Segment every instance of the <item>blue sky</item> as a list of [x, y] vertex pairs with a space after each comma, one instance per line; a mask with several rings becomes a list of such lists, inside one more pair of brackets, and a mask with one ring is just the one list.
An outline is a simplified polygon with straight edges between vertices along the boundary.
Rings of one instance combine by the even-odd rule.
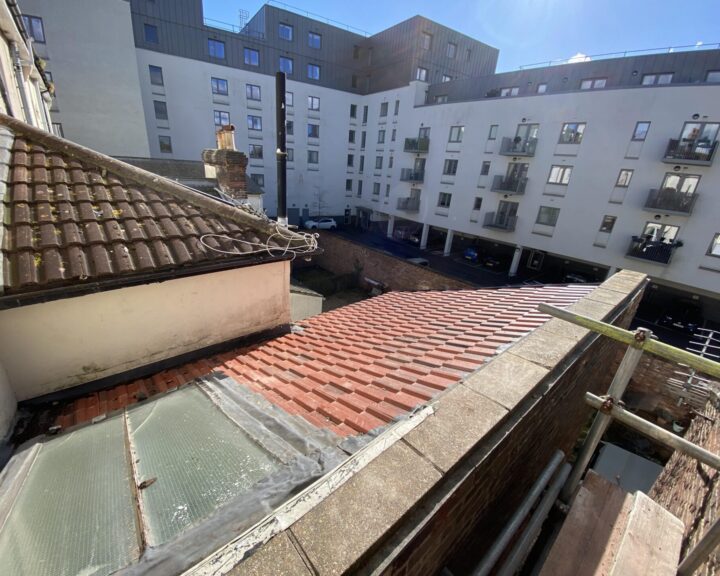
[[[500, 49], [498, 71], [512, 70], [522, 65], [569, 57], [578, 53], [591, 54], [671, 46], [719, 43], [720, 39], [720, 0], [559, 0], [382, 0], [293, 0], [289, 5], [374, 33], [410, 17], [418, 13]], [[262, 6], [263, 1], [203, 0], [206, 17], [233, 23], [238, 23], [238, 9], [247, 10], [251, 16]]]

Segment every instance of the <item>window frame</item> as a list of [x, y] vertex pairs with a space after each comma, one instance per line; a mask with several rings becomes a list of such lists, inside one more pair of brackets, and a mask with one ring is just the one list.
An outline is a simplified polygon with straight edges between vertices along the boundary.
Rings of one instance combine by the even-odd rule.
[[379, 117], [387, 117], [388, 115], [388, 110], [389, 106], [388, 102], [383, 102], [380, 105]]
[[[213, 110], [214, 124], [216, 127], [230, 125], [230, 113], [225, 110]], [[222, 119], [227, 116], [227, 122], [223, 122]], [[221, 120], [218, 123], [218, 117]]]
[[452, 197], [452, 193], [448, 192], [440, 192], [438, 195], [437, 208], [445, 208], [449, 209], [451, 205]]
[[286, 136], [294, 136], [294, 120], [286, 120]]
[[[157, 25], [147, 23], [143, 23], [143, 36], [145, 43], [155, 44], [159, 44], [159, 31]], [[150, 38], [148, 32], [150, 32], [150, 36], [154, 36], [154, 39]]]
[[[294, 71], [294, 59], [286, 56], [279, 56], [278, 67], [279, 71], [284, 73], [289, 76], [293, 75]], [[283, 66], [283, 64], [289, 64], [289, 71], [287, 66]]]
[[[667, 72], [663, 73], [653, 73], [643, 74], [641, 81], [641, 85], [645, 86], [662, 85], [667, 85], [672, 83], [674, 72]], [[665, 82], [661, 82], [661, 78], [669, 76], [669, 81]], [[646, 83], [646, 79], [652, 79], [652, 81]]]
[[427, 51], [432, 49], [433, 34], [424, 30], [422, 33], [421, 40], [422, 40], [421, 45], [422, 49]]
[[[250, 147], [248, 157], [251, 159], [264, 159], [264, 154], [263, 145], [261, 144], [250, 143]], [[259, 154], [257, 151], [259, 148]]]
[[[462, 143], [464, 135], [464, 131], [465, 125], [456, 125], [450, 127], [448, 139], [448, 143]], [[454, 131], [457, 131], [455, 137], [453, 137]]]
[[[607, 77], [592, 77], [590, 78], [586, 78], [581, 80], [580, 86], [579, 90], [593, 90], [605, 88], [607, 85]], [[589, 86], [585, 87], [585, 83], [589, 83]], [[598, 85], [601, 81], [602, 85]]]
[[[720, 83], [720, 70], [709, 70], [706, 72], [705, 79], [705, 83], [710, 83], [714, 84], [716, 83]], [[710, 78], [714, 76], [718, 77], [716, 78], [718, 79], [710, 80], [712, 79]]]
[[447, 58], [454, 59], [456, 58], [457, 54], [458, 44], [453, 42], [449, 42], [447, 43], [446, 54]]
[[480, 177], [481, 176], [488, 176], [490, 172], [491, 165], [491, 161], [483, 161], [481, 165]]
[[320, 98], [316, 96], [311, 96], [310, 94], [307, 98], [308, 110], [317, 111], [321, 110], [320, 109]]
[[443, 171], [442, 175], [456, 176], [459, 163], [458, 159], [448, 158], [444, 160]]
[[378, 131], [378, 136], [377, 143], [380, 144], [385, 144], [386, 130], [382, 129], [381, 129], [379, 130]]
[[355, 119], [357, 119], [357, 104], [350, 104], [350, 118]]
[[[706, 255], [713, 257], [720, 258], [720, 232], [715, 233], [709, 245]], [[717, 253], [712, 252], [714, 247], [717, 251]]]
[[[246, 86], [246, 100], [251, 101], [257, 101], [257, 102], [261, 101], [261, 87], [258, 85], [247, 83]], [[257, 97], [254, 95], [257, 94]]]
[[[151, 85], [156, 86], [164, 86], [164, 78], [163, 71], [162, 67], [150, 64], [148, 66], [150, 81]], [[156, 78], [159, 73], [159, 77], [160, 83], [154, 81], [154, 77]]]
[[311, 80], [320, 81], [321, 77], [321, 66], [317, 64], [311, 63], [307, 63], [307, 78]]
[[[584, 137], [584, 133], [586, 129], [586, 122], [565, 122], [562, 124], [558, 144], [567, 144], [580, 145]], [[564, 141], [564, 135], [566, 131], [566, 127], [570, 127], [571, 126], [576, 127], [571, 131], [575, 136], [569, 141]]]
[[308, 149], [310, 150], [307, 150], [307, 164], [318, 165], [319, 163], [319, 150], [312, 149]]
[[[615, 187], [620, 188], [629, 188], [632, 178], [634, 174], [634, 169], [621, 168], [618, 173], [615, 184]], [[627, 183], [623, 184], [621, 182], [621, 178], [624, 173], [629, 173], [629, 177], [627, 179]]]
[[499, 129], [499, 125], [495, 124], [491, 124], [489, 129], [488, 136], [487, 140], [497, 140], [497, 133]]
[[286, 91], [285, 98], [285, 103], [286, 107], [294, 107], [294, 92], [290, 91]]
[[[162, 134], [158, 136], [158, 141], [159, 149], [160, 153], [167, 154], [171, 154], [173, 153], [171, 136]], [[163, 142], [167, 142], [164, 144]]]
[[[613, 230], [617, 220], [617, 216], [613, 215], [607, 215], [607, 214], [603, 216], [598, 232], [610, 234]], [[609, 224], [606, 223], [609, 221]]]
[[[637, 121], [630, 141], [645, 141], [647, 137], [651, 125], [651, 121]], [[643, 136], [638, 138], [638, 130], [641, 125], [647, 125]]]
[[443, 74], [441, 80], [442, 84], [443, 83], [451, 82], [453, 77], [446, 74]]
[[[243, 53], [244, 61], [244, 65], [255, 67], [259, 67], [260, 63], [260, 51], [252, 48], [244, 47]], [[256, 63], [252, 63], [254, 59], [256, 59]]]
[[376, 156], [375, 161], [375, 169], [378, 170], [382, 170], [383, 168], [383, 156]]
[[547, 93], [547, 89], [548, 85], [547, 83], [539, 83], [536, 88], [536, 93], [539, 94], [543, 94]]
[[[211, 38], [208, 38], [208, 54], [209, 58], [216, 60], [226, 60], [225, 42], [224, 41]], [[216, 48], [221, 48], [221, 56], [214, 53], [218, 51]]]
[[307, 137], [310, 138], [319, 138], [320, 129], [320, 125], [318, 124], [312, 123], [308, 123], [307, 126]]
[[262, 131], [262, 116], [247, 114], [247, 127], [249, 131]]
[[[283, 22], [278, 22], [278, 38], [285, 41], [292, 42], [294, 39], [294, 26], [290, 24]], [[283, 36], [283, 30], [289, 31], [287, 37]]]
[[[319, 50], [322, 49], [322, 35], [319, 33], [311, 31], [308, 31], [308, 47]], [[314, 45], [313, 40], [315, 37], [317, 40], [317, 46]]]
[[415, 79], [416, 81], [427, 82], [428, 73], [428, 69], [420, 66], [418, 66], [416, 70], [416, 75]]
[[[211, 88], [212, 94], [224, 96], [229, 96], [229, 85], [227, 79], [220, 78], [216, 77], [211, 77]], [[224, 82], [225, 92], [219, 89]]]
[[[32, 38], [34, 43], [45, 44], [46, 42], [46, 38], [44, 29], [44, 25], [42, 17], [29, 15], [30, 14], [23, 14], [22, 17], [23, 24], [28, 35]], [[39, 28], [41, 39], [36, 36], [37, 24], [39, 24]], [[157, 35], [157, 26], [154, 27]], [[158, 41], [152, 43], [159, 43], [159, 36], [158, 35]]]
[[250, 179], [257, 185], [261, 187], [265, 187], [265, 183], [264, 174], [260, 173], [253, 173], [251, 174], [250, 175]]
[[[158, 100], [153, 100], [154, 112], [154, 116], [156, 120], [169, 121], [169, 115], [166, 101]], [[158, 116], [159, 108], [163, 111]]]
[[[542, 225], [550, 227], [555, 227], [559, 218], [560, 208], [556, 207], [540, 205], [538, 211], [535, 223], [536, 224]], [[542, 215], [548, 213], [554, 216], [554, 218], [546, 218], [542, 217]], [[549, 222], [552, 220], [552, 223]]]
[[482, 206], [482, 197], [476, 196], [474, 199], [472, 211], [480, 211]]
[[[573, 166], [569, 165], [551, 165], [547, 180], [548, 184], [565, 186], [569, 185], [570, 178], [573, 170]], [[555, 171], [559, 176], [558, 181], [553, 181], [552, 178]]]

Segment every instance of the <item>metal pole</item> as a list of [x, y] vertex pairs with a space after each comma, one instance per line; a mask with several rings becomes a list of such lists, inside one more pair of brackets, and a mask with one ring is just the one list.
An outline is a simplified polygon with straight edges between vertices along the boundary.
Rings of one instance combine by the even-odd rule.
[[277, 184], [278, 188], [277, 207], [277, 221], [281, 226], [288, 227], [287, 210], [287, 163], [286, 140], [286, 78], [284, 72], [276, 72], [276, 112], [277, 146], [276, 152], [277, 162]]
[[604, 398], [599, 397], [587, 391], [585, 397], [587, 403], [594, 408], [603, 412], [599, 412], [611, 419], [613, 418], [650, 438], [686, 454], [715, 469], [720, 470], [720, 456], [706, 450], [656, 425], [651, 423]]
[[558, 495], [570, 472], [570, 465], [566, 463], [561, 468], [547, 490], [529, 521], [525, 530], [520, 538], [513, 547], [509, 557], [499, 571], [497, 576], [513, 576], [523, 564], [530, 550], [535, 542], [548, 515], [556, 500]]
[[473, 576], [485, 576], [490, 573], [505, 549], [523, 523], [535, 503], [565, 457], [562, 451], [557, 450], [520, 505], [493, 544], [491, 548], [474, 570]]
[[679, 565], [677, 573], [678, 576], [690, 576], [706, 561], [709, 556], [720, 543], [720, 520], [716, 520], [715, 522], [691, 551], [687, 555]]
[[[610, 415], [599, 412], [596, 416], [590, 430], [574, 465], [567, 483], [563, 488], [560, 499], [569, 505], [591, 458], [612, 419]], [[636, 368], [643, 353], [642, 349], [630, 346], [627, 350], [609, 388], [608, 396], [620, 400]], [[649, 337], [649, 331], [645, 331], [645, 339]]]

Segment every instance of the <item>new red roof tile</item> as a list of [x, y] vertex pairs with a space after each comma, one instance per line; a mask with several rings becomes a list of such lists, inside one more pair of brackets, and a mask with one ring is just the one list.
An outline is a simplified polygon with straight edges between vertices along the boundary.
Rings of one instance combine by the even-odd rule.
[[203, 374], [220, 371], [292, 414], [298, 414], [314, 425], [344, 436], [368, 432], [417, 407], [477, 369], [501, 348], [544, 323], [549, 317], [537, 312], [537, 305], [542, 302], [565, 308], [589, 293], [593, 286], [530, 286], [532, 287], [437, 292], [389, 293], [304, 320], [299, 324], [300, 330], [257, 345], [236, 349], [74, 401], [64, 409], [56, 423], [66, 427], [88, 421], [95, 415], [110, 411], [180, 386]]

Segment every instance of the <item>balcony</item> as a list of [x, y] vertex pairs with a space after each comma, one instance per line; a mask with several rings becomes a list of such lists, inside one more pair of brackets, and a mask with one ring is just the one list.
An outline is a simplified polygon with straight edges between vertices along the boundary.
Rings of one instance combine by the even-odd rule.
[[483, 227], [497, 229], [505, 231], [514, 231], [517, 223], [517, 216], [510, 216], [493, 212], [485, 213], [485, 217], [483, 223]]
[[518, 137], [514, 138], [504, 137], [501, 143], [500, 154], [508, 156], [517, 156], [534, 157], [537, 143], [537, 138], [518, 139]]
[[527, 177], [506, 177], [502, 175], [495, 175], [492, 184], [491, 189], [492, 191], [510, 195], [521, 195], [525, 193], [525, 190], [527, 181]]
[[659, 211], [676, 213], [684, 215], [690, 215], [697, 197], [697, 193], [687, 193], [678, 191], [672, 188], [666, 188], [664, 189], [651, 189], [648, 194], [644, 208], [649, 211]]
[[669, 143], [662, 161], [665, 163], [711, 166], [718, 141], [700, 140], [671, 139]]
[[424, 153], [428, 152], [429, 148], [429, 138], [406, 138], [404, 145], [404, 151], [412, 153]]
[[418, 212], [420, 205], [420, 197], [410, 197], [406, 198], [397, 198], [397, 209], [406, 211], [411, 212]]
[[626, 256], [637, 259], [640, 259], [666, 265], [670, 263], [672, 257], [675, 249], [683, 245], [682, 241], [674, 241], [666, 242], [654, 240], [641, 236], [633, 236], [629, 247]]
[[424, 170], [418, 170], [406, 168], [401, 170], [400, 180], [407, 182], [424, 182]]

